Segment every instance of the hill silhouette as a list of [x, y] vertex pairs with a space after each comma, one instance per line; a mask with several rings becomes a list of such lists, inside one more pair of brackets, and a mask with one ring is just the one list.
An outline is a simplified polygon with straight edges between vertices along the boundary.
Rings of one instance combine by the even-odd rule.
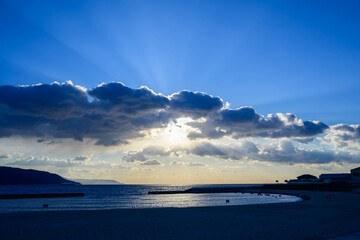
[[0, 185], [23, 185], [46, 184], [79, 184], [79, 183], [72, 181], [66, 179], [56, 174], [50, 173], [45, 171], [41, 171], [29, 169], [25, 169], [0, 166]]

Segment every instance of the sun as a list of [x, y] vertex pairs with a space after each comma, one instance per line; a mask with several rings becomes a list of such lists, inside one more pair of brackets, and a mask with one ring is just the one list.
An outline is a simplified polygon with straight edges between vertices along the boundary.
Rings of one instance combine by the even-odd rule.
[[189, 131], [192, 128], [186, 124], [187, 122], [192, 121], [191, 119], [187, 118], [180, 118], [173, 122], [169, 123], [162, 133], [162, 135], [163, 141], [167, 143], [167, 145], [176, 145], [185, 144], [188, 140], [187, 136]]

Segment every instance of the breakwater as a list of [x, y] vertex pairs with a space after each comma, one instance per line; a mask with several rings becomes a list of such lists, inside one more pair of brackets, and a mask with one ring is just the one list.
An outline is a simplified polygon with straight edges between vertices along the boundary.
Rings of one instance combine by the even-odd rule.
[[348, 184], [322, 184], [266, 184], [258, 186], [244, 187], [208, 187], [210, 188], [204, 187], [193, 187], [186, 190], [178, 191], [149, 191], [148, 194], [176, 194], [197, 193], [252, 193], [256, 193], [262, 190], [292, 190], [315, 191], [321, 191], [344, 192], [353, 192], [359, 187]]
[[0, 199], [16, 199], [33, 198], [50, 198], [69, 197], [80, 197], [84, 196], [84, 193], [43, 193], [41, 194], [12, 194], [0, 195]]

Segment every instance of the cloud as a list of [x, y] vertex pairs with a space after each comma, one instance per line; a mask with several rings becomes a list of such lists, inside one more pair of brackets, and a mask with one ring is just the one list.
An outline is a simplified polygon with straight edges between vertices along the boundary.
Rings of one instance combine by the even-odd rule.
[[167, 150], [164, 146], [157, 145], [159, 146], [149, 146], [145, 148], [141, 151], [133, 151], [129, 152], [122, 158], [125, 162], [129, 162], [134, 163], [141, 165], [164, 165], [158, 160], [147, 160], [149, 159], [145, 156], [158, 156], [162, 157], [170, 155], [171, 151]]
[[256, 159], [262, 161], [275, 162], [293, 164], [303, 163], [304, 164], [325, 164], [333, 162], [340, 163], [340, 162], [355, 163], [359, 163], [360, 154], [351, 154], [347, 152], [327, 150], [317, 149], [311, 149], [295, 148], [290, 141], [282, 141], [275, 147], [265, 147], [262, 152], [262, 153], [256, 156]]
[[163, 146], [151, 146], [144, 148], [142, 152], [144, 155], [155, 156], [168, 156], [170, 155], [170, 151], [168, 150]]
[[[123, 166], [116, 164], [112, 164], [104, 162], [90, 163], [88, 160], [91, 158], [84, 156], [77, 157], [70, 159], [63, 159], [51, 158], [47, 156], [31, 156], [33, 155], [17, 160], [13, 162], [8, 163], [5, 165], [14, 166], [29, 167], [34, 168], [49, 167], [64, 168], [68, 169], [76, 167], [87, 168], [101, 169], [102, 168], [112, 168], [110, 169], [119, 168], [123, 168]], [[78, 160], [74, 159], [78, 158]]]
[[[174, 148], [173, 151], [181, 151], [187, 154], [191, 154], [203, 157], [207, 157], [228, 160], [244, 161], [253, 160], [264, 162], [273, 162], [289, 164], [325, 164], [334, 162], [339, 163], [343, 162], [352, 163], [359, 163], [360, 154], [353, 154], [342, 151], [338, 151], [315, 149], [310, 149], [296, 148], [291, 141], [284, 140], [275, 145], [268, 145], [261, 147], [256, 145], [250, 141], [246, 141], [238, 145], [231, 146], [206, 142], [199, 143], [191, 146], [180, 148]], [[172, 165], [178, 165], [176, 161]]]
[[357, 150], [360, 150], [358, 144], [359, 142], [360, 144], [360, 125], [355, 125], [339, 124], [330, 127], [330, 131], [329, 132], [324, 138], [325, 141], [328, 141], [336, 147], [339, 148], [357, 148]]
[[[311, 145], [307, 150], [299, 143], [296, 148], [291, 140], [277, 140], [273, 139], [262, 145], [248, 140], [242, 140], [236, 143], [226, 144], [221, 144], [217, 142], [201, 141], [203, 142], [193, 142], [187, 145], [179, 145], [168, 148], [161, 146], [151, 146], [137, 152], [130, 152], [123, 158], [125, 161], [132, 162], [139, 164], [148, 161], [147, 156], [177, 156], [192, 155], [214, 159], [218, 159], [238, 161], [254, 161], [279, 163], [292, 165], [295, 164], [324, 164], [335, 163], [339, 164], [344, 163], [359, 163], [360, 156], [360, 152], [338, 151], [328, 149], [323, 149], [318, 146]], [[169, 166], [191, 166], [194, 164], [187, 162], [174, 160], [169, 163]]]
[[250, 141], [245, 141], [241, 143], [240, 147], [239, 147], [244, 154], [247, 154], [258, 153], [259, 151], [258, 147], [252, 142]]
[[64, 119], [78, 116], [78, 112], [79, 108], [85, 108], [89, 107], [86, 91], [81, 87], [73, 85], [71, 81], [60, 84], [56, 82], [52, 84], [41, 84], [30, 86], [0, 86], [0, 95], [1, 113], [4, 114], [8, 113], [7, 117], [12, 117], [17, 120], [16, 116], [24, 115], [29, 117], [29, 119], [39, 120], [43, 120], [47, 118], [58, 119]]
[[73, 159], [71, 160], [76, 162], [78, 161], [81, 162], [89, 161], [90, 159], [90, 157], [86, 156], [78, 156]]
[[123, 157], [123, 160], [127, 162], [145, 162], [147, 159], [142, 152], [131, 152], [129, 153]]
[[291, 141], [281, 141], [278, 145], [278, 150], [284, 153], [288, 154], [292, 154], [296, 152], [294, 147]]
[[44, 157], [29, 156], [29, 157], [9, 163], [6, 165], [25, 166], [29, 167], [48, 166], [53, 166], [63, 168], [74, 167], [82, 165], [82, 163], [80, 162], [74, 162], [70, 160], [64, 160], [50, 159], [49, 157], [43, 156]]
[[175, 161], [170, 162], [170, 164], [168, 165], [173, 166], [183, 166], [187, 164], [184, 162], [173, 160]]
[[197, 130], [189, 133], [188, 137], [191, 139], [196, 139], [200, 138], [213, 139], [221, 138], [225, 136], [229, 136], [235, 139], [250, 137], [277, 138], [291, 138], [295, 137], [306, 138], [314, 136], [323, 133], [329, 128], [326, 124], [316, 121], [303, 121], [299, 119], [293, 114], [288, 113], [286, 114], [279, 113], [275, 114], [269, 114], [267, 118], [255, 112], [255, 110], [251, 107], [243, 107], [236, 109], [224, 109], [219, 111], [210, 117], [204, 122], [193, 122], [188, 124]]
[[160, 166], [158, 165], [163, 165], [160, 161], [156, 160], [148, 160], [139, 164], [142, 165], [151, 165], [156, 166], [154, 165]]
[[88, 91], [89, 95], [95, 98], [94, 104], [100, 106], [100, 109], [129, 116], [142, 115], [145, 113], [152, 111], [156, 109], [164, 109], [169, 103], [169, 99], [161, 94], [157, 94], [145, 86], [138, 89], [133, 89], [126, 86], [122, 83], [116, 83], [114, 82], [106, 84], [102, 84], [95, 88]]
[[314, 138], [312, 137], [308, 138], [293, 138], [292, 140], [303, 144], [307, 144], [313, 142], [314, 140]]
[[199, 92], [192, 92], [185, 90], [174, 94], [170, 96], [170, 101], [171, 99], [170, 105], [171, 109], [180, 115], [190, 117], [197, 118], [204, 117], [211, 113], [221, 109], [224, 105], [222, 100], [218, 97], [214, 97], [205, 93]]
[[206, 164], [195, 162], [191, 162], [187, 163], [187, 166], [192, 167], [201, 167], [208, 166]]
[[11, 155], [9, 154], [0, 154], [0, 159], [10, 159], [11, 157]]
[[226, 159], [238, 159], [240, 158], [242, 154], [238, 151], [237, 150], [230, 147], [229, 147], [218, 145], [213, 144], [209, 142], [204, 142], [197, 144], [190, 148], [189, 148], [187, 152], [190, 153], [200, 156], [205, 157], [216, 157]]
[[173, 160], [175, 161], [170, 162], [170, 164], [168, 165], [173, 166], [180, 166], [195, 167], [202, 167], [207, 166], [206, 164], [195, 162], [184, 162]]
[[[95, 140], [95, 144], [105, 146], [128, 144], [132, 139], [144, 137], [151, 129], [164, 128], [170, 123], [181, 117], [187, 117], [193, 120], [188, 123], [194, 130], [188, 134], [189, 139], [215, 139], [227, 136], [236, 139], [250, 137], [281, 138], [308, 138], [325, 132], [329, 127], [323, 123], [315, 121], [302, 121], [292, 114], [270, 114], [266, 118], [258, 113], [251, 107], [244, 107], [236, 109], [230, 109], [225, 106], [222, 99], [202, 92], [181, 91], [168, 96], [156, 93], [147, 87], [142, 87], [135, 89], [126, 86], [122, 83], [111, 82], [102, 84], [92, 89], [87, 89], [74, 85], [71, 81], [63, 83], [43, 84], [28, 86], [0, 86], [0, 138], [15, 136], [37, 138], [39, 143], [58, 144], [60, 139], [73, 139], [77, 141], [83, 141], [87, 139]], [[147, 155], [154, 154], [156, 149], [147, 149]], [[156, 154], [168, 154], [160, 151]]]
[[202, 142], [193, 144], [188, 147], [179, 148], [175, 147], [173, 151], [179, 154], [181, 152], [185, 152], [188, 154], [192, 154], [203, 157], [213, 157], [217, 158], [226, 159], [237, 160], [246, 159], [250, 156], [259, 152], [259, 150], [256, 145], [252, 142], [248, 141], [245, 141], [240, 144], [235, 146], [231, 146], [222, 144], [216, 144], [209, 142]]
[[[115, 83], [103, 84], [86, 92], [83, 88], [73, 85], [70, 81], [62, 84], [55, 83], [51, 84], [42, 84], [31, 86], [0, 86], [0, 137], [20, 136], [25, 137], [35, 137], [39, 139], [52, 139], [71, 138], [82, 142], [84, 138], [97, 139], [96, 144], [107, 146], [127, 143], [129, 139], [143, 136], [142, 130], [165, 126], [169, 122], [170, 114], [159, 111], [165, 109], [169, 102], [167, 97], [157, 94], [145, 87], [138, 89], [132, 89], [125, 86], [121, 83]], [[94, 101], [89, 102], [88, 96], [94, 97]]]

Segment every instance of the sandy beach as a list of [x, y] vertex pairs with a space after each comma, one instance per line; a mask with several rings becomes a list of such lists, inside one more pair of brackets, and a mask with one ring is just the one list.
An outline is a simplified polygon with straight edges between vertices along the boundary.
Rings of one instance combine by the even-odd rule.
[[305, 194], [311, 197], [311, 200], [289, 203], [217, 207], [181, 208], [146, 209], [128, 209], [81, 211], [28, 212], [22, 213], [0, 213], [0, 239], [119, 239], [264, 239], [324, 239], [352, 232], [360, 231], [360, 194], [331, 192], [328, 199], [325, 192], [285, 191], [280, 191], [284, 193]]

